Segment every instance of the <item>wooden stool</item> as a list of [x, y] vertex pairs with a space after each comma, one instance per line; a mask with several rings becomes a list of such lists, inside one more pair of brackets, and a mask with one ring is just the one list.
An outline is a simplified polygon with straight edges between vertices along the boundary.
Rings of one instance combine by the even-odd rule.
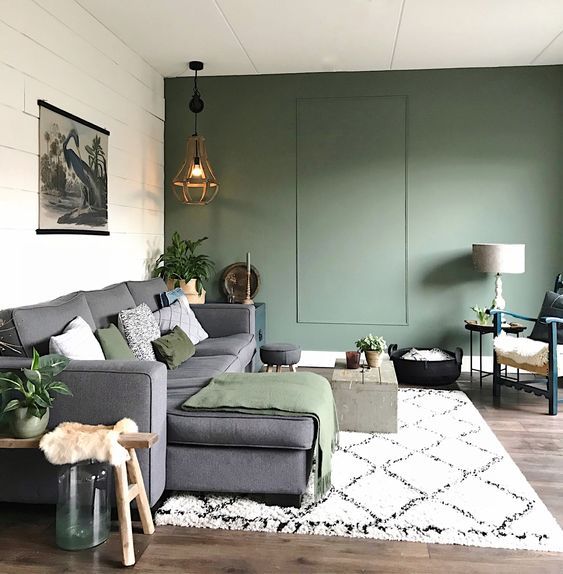
[[[117, 507], [122, 548], [122, 561], [125, 566], [135, 565], [135, 559], [130, 504], [133, 500], [137, 499], [137, 505], [144, 534], [153, 534], [155, 530], [149, 503], [135, 449], [140, 448], [151, 448], [158, 440], [158, 435], [154, 433], [133, 433], [120, 435], [118, 443], [127, 449], [131, 459], [120, 466], [114, 467]], [[38, 448], [42, 436], [29, 439], [22, 439], [0, 436], [0, 448]]]
[[288, 343], [271, 343], [263, 345], [260, 349], [260, 356], [263, 363], [265, 364], [267, 372], [272, 372], [276, 367], [276, 372], [281, 372], [283, 367], [287, 365], [292, 372], [297, 372], [297, 363], [299, 362], [301, 355], [301, 349], [296, 345]]
[[149, 535], [154, 533], [155, 529], [150, 507], [135, 449], [140, 448], [150, 448], [158, 441], [158, 435], [152, 433], [120, 434], [119, 443], [127, 449], [131, 459], [119, 466], [114, 467], [116, 500], [122, 548], [122, 561], [125, 566], [135, 565], [135, 558], [130, 505], [133, 500], [137, 499], [137, 505], [142, 526], [143, 533]]

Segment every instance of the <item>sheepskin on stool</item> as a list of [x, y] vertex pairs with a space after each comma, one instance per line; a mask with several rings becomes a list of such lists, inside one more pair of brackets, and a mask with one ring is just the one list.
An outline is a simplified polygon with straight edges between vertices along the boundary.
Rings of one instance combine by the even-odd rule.
[[94, 459], [100, 462], [108, 462], [114, 466], [118, 466], [131, 459], [126, 449], [118, 443], [120, 434], [138, 432], [137, 424], [129, 418], [123, 418], [113, 426], [95, 425], [89, 425], [73, 422], [63, 422], [52, 431], [43, 436], [39, 446], [49, 462], [55, 465], [72, 464], [83, 460]]

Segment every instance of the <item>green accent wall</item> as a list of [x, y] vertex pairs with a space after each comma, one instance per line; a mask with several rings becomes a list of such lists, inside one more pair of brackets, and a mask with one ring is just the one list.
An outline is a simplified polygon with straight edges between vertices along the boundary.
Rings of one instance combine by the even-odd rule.
[[[167, 242], [175, 229], [188, 238], [210, 236], [205, 248], [217, 265], [217, 272], [252, 251], [252, 262], [261, 272], [262, 286], [257, 300], [267, 302], [268, 339], [297, 342], [306, 350], [350, 350], [355, 340], [370, 331], [400, 345], [468, 346], [463, 318], [472, 318], [471, 305], [488, 305], [493, 297], [494, 277], [474, 272], [471, 261], [472, 242], [521, 242], [526, 244], [526, 274], [504, 276], [504, 293], [509, 308], [535, 315], [557, 272], [563, 271], [563, 138], [562, 133], [563, 67], [547, 67], [223, 77], [202, 77], [199, 84], [206, 106], [199, 118], [199, 132], [207, 138], [208, 155], [221, 187], [216, 200], [206, 207], [184, 206], [176, 200], [169, 185], [182, 160], [186, 138], [193, 132], [193, 116], [187, 108], [193, 86], [190, 77], [165, 80], [166, 113], [165, 134], [165, 233]], [[209, 301], [221, 298], [217, 276], [207, 288]], [[336, 162], [334, 138], [342, 132], [342, 163]]]

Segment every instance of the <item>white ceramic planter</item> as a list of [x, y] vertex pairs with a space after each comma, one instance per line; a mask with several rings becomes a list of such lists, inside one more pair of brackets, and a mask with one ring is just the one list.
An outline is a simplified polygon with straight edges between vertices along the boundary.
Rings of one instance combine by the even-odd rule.
[[39, 418], [29, 414], [26, 406], [12, 411], [10, 423], [12, 432], [16, 438], [33, 438], [43, 434], [47, 426], [49, 419], [49, 408], [46, 412], [43, 417]]

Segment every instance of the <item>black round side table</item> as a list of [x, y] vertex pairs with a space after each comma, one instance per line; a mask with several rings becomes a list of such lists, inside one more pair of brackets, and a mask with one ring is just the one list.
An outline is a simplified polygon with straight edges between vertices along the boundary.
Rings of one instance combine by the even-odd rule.
[[[479, 377], [480, 387], [482, 388], [483, 379], [494, 374], [490, 372], [483, 371], [483, 364], [482, 343], [483, 335], [494, 334], [494, 325], [481, 325], [475, 321], [465, 320], [465, 329], [469, 331], [470, 335], [470, 377], [472, 381], [474, 371], [475, 372], [479, 372]], [[506, 323], [502, 325], [502, 330], [508, 334], [514, 334], [518, 337], [527, 329], [524, 325], [517, 323]], [[479, 333], [479, 369], [473, 369], [473, 333]], [[517, 379], [519, 382], [519, 370], [517, 370]]]

